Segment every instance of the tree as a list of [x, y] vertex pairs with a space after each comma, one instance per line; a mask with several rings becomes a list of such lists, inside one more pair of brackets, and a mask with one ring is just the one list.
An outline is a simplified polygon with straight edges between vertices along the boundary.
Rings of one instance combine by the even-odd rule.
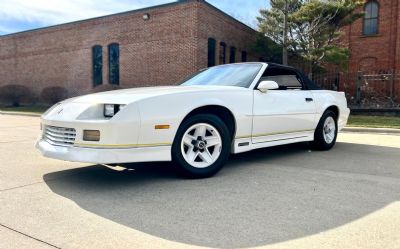
[[363, 3], [352, 0], [332, 0], [328, 1], [314, 0], [309, 0], [303, 5], [296, 12], [291, 15], [290, 19], [292, 23], [292, 28], [289, 33], [291, 38], [293, 52], [309, 63], [309, 71], [311, 75], [316, 67], [323, 67], [329, 64], [334, 64], [340, 66], [346, 65], [350, 55], [348, 48], [340, 46], [341, 29], [346, 26], [352, 23], [364, 14], [361, 12], [356, 12], [357, 8]]
[[282, 47], [273, 41], [271, 39], [260, 33], [259, 35], [258, 33], [256, 40], [252, 45], [249, 50], [253, 53], [261, 56], [260, 60], [265, 61], [278, 63], [282, 63]]
[[282, 27], [284, 23], [282, 19], [282, 15], [276, 9], [276, 2], [280, 3], [279, 8], [285, 0], [271, 0], [271, 10], [260, 11], [262, 17], [258, 18], [260, 31], [278, 43], [286, 47], [293, 55], [301, 58], [309, 64], [309, 70], [311, 75], [315, 68], [319, 67], [323, 67], [329, 64], [335, 64], [341, 66], [345, 65], [349, 58], [349, 52], [347, 48], [340, 46], [341, 28], [352, 23], [364, 14], [356, 10], [362, 5], [362, 1], [354, 0], [309, 0], [299, 1], [289, 0], [288, 31], [288, 36], [287, 43], [283, 45], [283, 36]]
[[291, 24], [289, 20], [290, 15], [296, 12], [302, 5], [303, 1], [301, 0], [270, 0], [271, 9], [265, 10], [260, 10], [261, 17], [257, 17], [259, 24], [259, 31], [276, 43], [282, 47], [282, 63], [287, 65], [288, 61], [288, 50], [289, 48], [288, 33], [291, 28]]

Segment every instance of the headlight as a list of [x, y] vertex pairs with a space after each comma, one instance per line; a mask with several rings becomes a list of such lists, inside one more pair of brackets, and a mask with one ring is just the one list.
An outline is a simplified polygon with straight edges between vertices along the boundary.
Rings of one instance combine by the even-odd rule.
[[104, 104], [104, 116], [107, 117], [112, 117], [119, 111], [125, 107], [125, 105], [115, 104]]

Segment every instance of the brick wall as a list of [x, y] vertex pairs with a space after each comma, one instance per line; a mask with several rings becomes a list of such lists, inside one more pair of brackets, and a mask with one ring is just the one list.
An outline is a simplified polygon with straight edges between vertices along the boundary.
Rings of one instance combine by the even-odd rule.
[[400, 0], [377, 0], [379, 7], [378, 35], [366, 36], [362, 32], [363, 26], [363, 19], [361, 18], [344, 30], [345, 32], [343, 42], [349, 46], [351, 53], [351, 58], [349, 66], [349, 71], [352, 72], [362, 71], [385, 72], [389, 70], [400, 71], [399, 57], [400, 41], [398, 36], [400, 25], [398, 24], [400, 12], [399, 6]]
[[[345, 28], [342, 42], [349, 47], [351, 54], [348, 74], [352, 77], [347, 81], [351, 82], [350, 88], [354, 90], [348, 93], [355, 93], [357, 77], [357, 72], [361, 71], [366, 75], [382, 75], [394, 73], [399, 76], [400, 70], [400, 23], [400, 0], [374, 0], [379, 4], [378, 27], [378, 34], [369, 36], [363, 35], [363, 18], [361, 18], [351, 25]], [[398, 103], [400, 100], [400, 81], [394, 79], [389, 91], [393, 92], [392, 96]], [[388, 83], [387, 79], [382, 81], [368, 82], [369, 87], [373, 87], [374, 91], [377, 92], [387, 88]], [[359, 11], [363, 11], [362, 7]]]
[[[120, 87], [132, 87], [173, 84], [194, 72], [207, 66], [207, 37], [213, 37], [218, 41], [225, 41], [227, 45], [227, 62], [229, 58], [229, 46], [234, 45], [237, 49], [237, 61], [240, 61], [240, 50], [249, 50], [250, 43], [254, 40], [256, 32], [206, 3], [200, 0], [189, 0], [176, 3], [87, 20], [4, 36], [0, 37], [0, 86], [10, 84], [19, 84], [29, 86], [38, 96], [43, 88], [50, 86], [63, 86], [67, 88], [71, 97], [93, 91], [92, 68], [92, 46], [97, 45], [103, 46], [103, 84], [108, 84], [108, 52], [107, 45], [111, 43], [118, 43], [120, 50]], [[145, 13], [151, 14], [149, 20], [142, 19]], [[256, 58], [249, 55], [249, 60]]]
[[258, 61], [258, 57], [250, 52], [250, 47], [255, 42], [256, 36], [254, 30], [231, 19], [226, 17], [225, 15], [218, 10], [204, 4], [198, 3], [197, 13], [198, 19], [197, 18], [198, 31], [196, 36], [199, 46], [197, 51], [198, 67], [203, 68], [207, 67], [207, 60], [208, 38], [214, 38], [216, 41], [216, 64], [219, 64], [220, 43], [223, 42], [226, 44], [226, 62], [229, 63], [230, 51], [230, 47], [232, 46], [236, 48], [236, 62], [241, 62], [241, 52], [243, 51], [247, 52], [247, 61]]

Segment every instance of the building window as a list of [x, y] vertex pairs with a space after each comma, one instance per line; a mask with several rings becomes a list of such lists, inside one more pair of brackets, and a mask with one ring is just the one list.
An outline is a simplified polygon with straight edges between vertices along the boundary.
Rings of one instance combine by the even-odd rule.
[[230, 55], [229, 62], [231, 63], [235, 63], [236, 61], [236, 49], [235, 47], [231, 47], [230, 50]]
[[108, 45], [109, 66], [109, 84], [119, 85], [119, 44], [115, 43], [113, 43]]
[[103, 83], [102, 72], [102, 67], [103, 63], [102, 58], [102, 46], [98, 45], [96, 45], [92, 47], [92, 70], [93, 74], [92, 77], [93, 81], [93, 85], [94, 87], [102, 84]]
[[220, 43], [219, 59], [219, 64], [225, 64], [226, 62], [226, 44], [223, 42]]
[[366, 35], [373, 35], [378, 34], [378, 22], [379, 6], [377, 2], [373, 1], [368, 1], [370, 2], [366, 3], [364, 8], [365, 14], [363, 22], [363, 34]]
[[210, 67], [215, 66], [215, 62], [216, 46], [216, 40], [213, 38], [209, 38], [208, 41], [208, 67]]
[[246, 51], [242, 51], [241, 56], [241, 61], [243, 62], [247, 62], [247, 52]]

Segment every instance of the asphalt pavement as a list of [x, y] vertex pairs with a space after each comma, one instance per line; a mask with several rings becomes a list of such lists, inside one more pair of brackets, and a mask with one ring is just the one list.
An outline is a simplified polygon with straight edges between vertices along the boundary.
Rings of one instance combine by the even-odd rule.
[[197, 180], [180, 179], [172, 172], [170, 163], [151, 163], [133, 164], [128, 167], [107, 168], [103, 166], [59, 161], [42, 157], [34, 148], [34, 142], [39, 134], [39, 117], [0, 115], [0, 248], [181, 248], [204, 247], [231, 248], [247, 247], [280, 248], [400, 248], [400, 135], [342, 132], [334, 149], [327, 152], [312, 151], [305, 143], [258, 150], [233, 156], [219, 174], [212, 178]]

